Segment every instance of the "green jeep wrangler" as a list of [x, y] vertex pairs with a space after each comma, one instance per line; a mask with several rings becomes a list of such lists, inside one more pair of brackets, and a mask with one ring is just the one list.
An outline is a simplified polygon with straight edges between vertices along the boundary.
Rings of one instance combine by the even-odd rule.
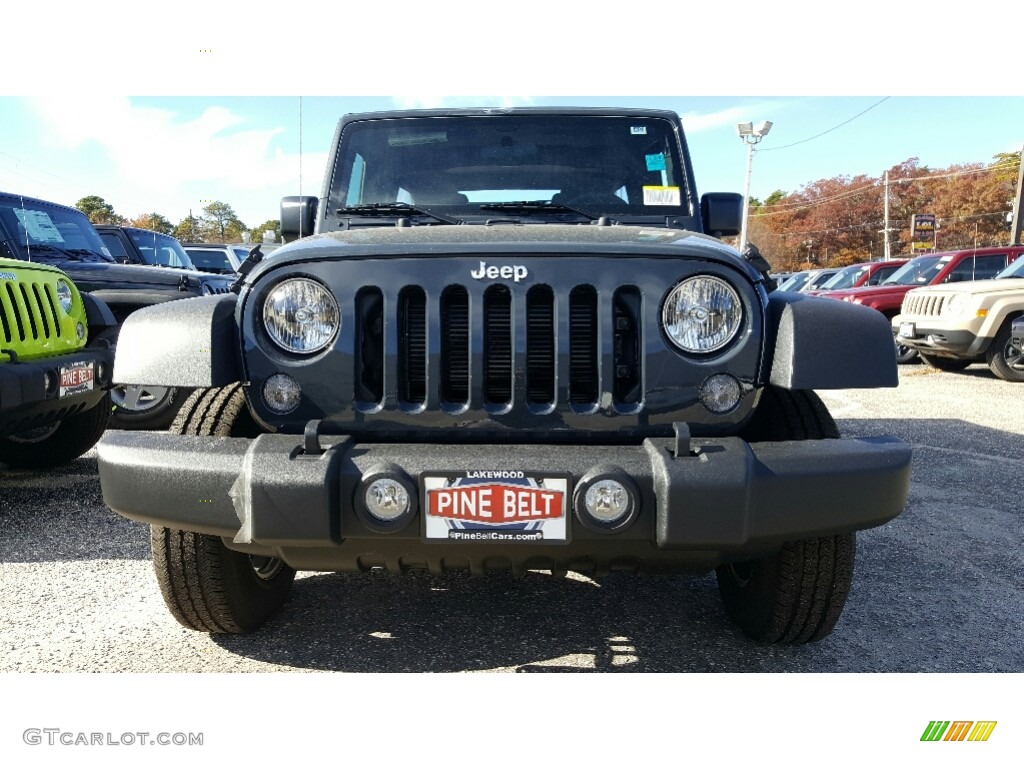
[[72, 461], [93, 447], [104, 431], [111, 412], [109, 393], [114, 355], [113, 346], [105, 339], [117, 324], [105, 303], [81, 292], [61, 270], [44, 264], [0, 258], [0, 462], [16, 467], [45, 468]]

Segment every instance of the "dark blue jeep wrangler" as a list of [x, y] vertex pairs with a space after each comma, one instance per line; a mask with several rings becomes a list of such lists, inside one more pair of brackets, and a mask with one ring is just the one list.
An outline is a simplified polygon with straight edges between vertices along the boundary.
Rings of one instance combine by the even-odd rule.
[[901, 513], [909, 485], [910, 446], [893, 438], [842, 439], [814, 389], [896, 387], [897, 373], [889, 324], [877, 311], [841, 302], [770, 291], [766, 263], [721, 241], [739, 231], [742, 200], [735, 194], [697, 194], [679, 116], [662, 110], [526, 109], [412, 111], [349, 115], [340, 120], [320, 197], [284, 198], [281, 228], [291, 242], [266, 259], [255, 249], [230, 293], [135, 312], [123, 325], [114, 378], [195, 389], [169, 434], [108, 432], [98, 450], [104, 499], [117, 513], [152, 525], [153, 563], [169, 610], [185, 625], [206, 632], [245, 632], [262, 625], [285, 601], [296, 571], [446, 570], [716, 571], [726, 610], [751, 637], [774, 642], [812, 642], [830, 633], [845, 603], [853, 572], [855, 531], [883, 524]]

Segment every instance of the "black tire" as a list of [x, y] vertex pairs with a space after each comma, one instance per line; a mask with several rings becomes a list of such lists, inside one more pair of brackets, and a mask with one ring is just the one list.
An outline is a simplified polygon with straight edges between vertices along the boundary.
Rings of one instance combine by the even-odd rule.
[[0, 462], [19, 468], [44, 469], [68, 463], [80, 457], [96, 444], [106, 428], [110, 417], [110, 401], [108, 393], [93, 407], [88, 410], [61, 420], [53, 425], [26, 433], [0, 438]]
[[1009, 320], [996, 335], [986, 354], [986, 361], [993, 373], [998, 377], [1006, 381], [1017, 382], [1024, 381], [1024, 352], [1019, 345], [1014, 344]]
[[[185, 531], [151, 526], [151, 541], [153, 565], [163, 598], [172, 615], [183, 625], [195, 630], [212, 633], [244, 633], [256, 630], [277, 612], [287, 599], [296, 572], [279, 559], [252, 556], [229, 549], [220, 537]], [[258, 430], [248, 410], [241, 385], [234, 384], [227, 387], [195, 391], [181, 408], [170, 431], [180, 434], [214, 436], [252, 436]]]
[[173, 423], [184, 400], [192, 393], [191, 389], [172, 387], [141, 387], [138, 400], [139, 406], [134, 408], [126, 406], [126, 402], [131, 395], [135, 395], [138, 390], [134, 387], [118, 386], [112, 392], [112, 410], [110, 424], [111, 428], [130, 430], [166, 430]]
[[972, 364], [973, 360], [967, 360], [937, 356], [923, 353], [919, 353], [920, 358], [927, 366], [937, 370], [953, 372], [964, 370]]
[[[785, 543], [777, 554], [759, 559], [719, 566], [716, 570], [719, 591], [728, 615], [749, 636], [758, 641], [774, 643], [803, 643], [821, 640], [832, 631], [844, 608], [853, 577], [855, 546], [855, 533]], [[749, 442], [838, 438], [839, 432], [826, 407], [813, 392], [785, 390], [769, 386], [765, 388], [754, 416], [743, 435]]]
[[906, 364], [912, 362], [919, 357], [917, 350], [911, 347], [900, 344], [894, 333], [894, 338], [896, 359], [898, 364]]

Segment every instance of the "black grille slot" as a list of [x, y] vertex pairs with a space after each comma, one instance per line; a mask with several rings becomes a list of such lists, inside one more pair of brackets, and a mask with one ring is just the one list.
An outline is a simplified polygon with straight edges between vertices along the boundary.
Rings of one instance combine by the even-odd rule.
[[510, 402], [512, 397], [512, 346], [511, 323], [511, 294], [507, 286], [497, 285], [486, 290], [484, 297], [484, 347], [483, 354], [484, 374], [484, 401], [491, 404], [505, 404]]
[[442, 293], [440, 301], [441, 343], [440, 370], [441, 386], [440, 396], [442, 400], [449, 403], [467, 403], [469, 398], [469, 381], [470, 361], [469, 338], [469, 305], [468, 294], [465, 288], [460, 286], [451, 286]]
[[24, 301], [25, 311], [27, 315], [30, 326], [33, 339], [38, 339], [39, 335], [37, 326], [35, 316], [32, 310], [32, 304], [25, 284], [20, 284], [19, 286], [22, 297]]
[[593, 286], [578, 286], [570, 292], [569, 320], [570, 342], [570, 404], [591, 404], [597, 402], [599, 393], [598, 378], [597, 294]]
[[552, 289], [547, 286], [535, 286], [527, 293], [526, 312], [526, 349], [527, 401], [536, 404], [549, 404], [555, 401], [555, 348], [554, 297]]
[[45, 338], [50, 338], [50, 328], [46, 308], [40, 294], [40, 288], [38, 284], [32, 283], [32, 291], [42, 324]]
[[55, 332], [58, 337], [62, 336], [61, 327], [56, 308], [54, 297], [54, 289], [49, 285], [44, 285], [43, 289], [50, 309], [54, 324]]
[[15, 292], [9, 282], [6, 286], [6, 290], [9, 296], [11, 309], [17, 326], [20, 341], [25, 341], [25, 329]]
[[635, 404], [640, 402], [642, 393], [641, 380], [640, 352], [642, 344], [640, 319], [641, 315], [641, 295], [637, 288], [631, 286], [619, 288], [615, 293], [613, 299], [613, 334], [614, 374], [613, 394], [616, 402], [626, 404]]
[[[2, 322], [3, 331], [6, 343], [10, 343], [12, 340], [12, 322], [8, 319], [9, 309], [5, 303], [0, 299], [0, 322]], [[13, 307], [9, 311], [14, 312]]]
[[374, 288], [364, 288], [356, 296], [355, 309], [357, 336], [355, 347], [355, 363], [356, 367], [355, 386], [356, 400], [365, 403], [378, 403], [382, 400], [384, 391], [383, 381], [384, 361], [384, 330], [383, 297], [381, 290]]
[[418, 404], [424, 403], [426, 398], [426, 299], [424, 291], [419, 288], [404, 288], [399, 297], [399, 320], [398, 395], [400, 400], [407, 403]]

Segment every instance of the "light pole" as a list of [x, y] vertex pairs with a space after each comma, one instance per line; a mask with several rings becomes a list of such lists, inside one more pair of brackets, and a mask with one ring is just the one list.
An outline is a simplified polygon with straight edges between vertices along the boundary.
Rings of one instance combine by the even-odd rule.
[[754, 147], [770, 130], [773, 122], [763, 121], [755, 127], [752, 122], [741, 123], [737, 125], [737, 132], [740, 138], [748, 147], [748, 154], [746, 172], [746, 180], [739, 245], [739, 250], [743, 250], [747, 242], [747, 229], [749, 210], [751, 172]]

